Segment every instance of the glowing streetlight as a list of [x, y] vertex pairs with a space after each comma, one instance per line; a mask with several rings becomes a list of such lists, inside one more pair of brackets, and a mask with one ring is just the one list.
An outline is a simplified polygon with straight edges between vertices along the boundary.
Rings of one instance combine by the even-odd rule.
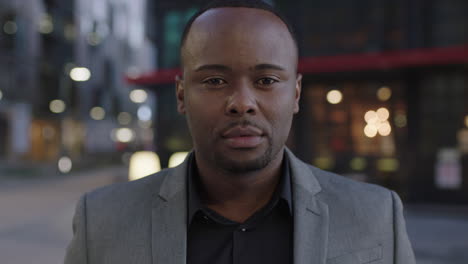
[[61, 113], [65, 111], [66, 107], [65, 101], [57, 99], [52, 101], [49, 104], [49, 108], [51, 112], [56, 113]]
[[91, 75], [91, 73], [89, 69], [85, 67], [74, 67], [70, 72], [70, 78], [75, 81], [80, 82], [88, 81], [90, 79]]
[[340, 91], [336, 90], [332, 90], [327, 93], [327, 101], [331, 104], [337, 104], [341, 102], [343, 98], [343, 94]]

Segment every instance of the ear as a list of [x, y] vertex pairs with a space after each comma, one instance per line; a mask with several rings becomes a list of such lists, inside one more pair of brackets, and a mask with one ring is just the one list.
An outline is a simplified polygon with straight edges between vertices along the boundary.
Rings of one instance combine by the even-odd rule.
[[186, 110], [185, 109], [185, 103], [184, 96], [185, 98], [184, 85], [184, 81], [180, 76], [176, 76], [176, 89], [177, 107], [177, 111], [181, 114], [185, 114]]
[[299, 111], [299, 102], [301, 93], [302, 85], [302, 76], [301, 74], [297, 74], [295, 90], [295, 98], [294, 113], [298, 113]]

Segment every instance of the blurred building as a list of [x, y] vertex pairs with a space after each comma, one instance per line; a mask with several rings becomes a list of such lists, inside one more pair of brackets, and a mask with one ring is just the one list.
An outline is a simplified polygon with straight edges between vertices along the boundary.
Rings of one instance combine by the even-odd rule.
[[[157, 56], [154, 43], [148, 38], [146, 4], [146, 0], [118, 0], [114, 1], [102, 0], [77, 0], [75, 7], [75, 21], [80, 21], [77, 25], [77, 34], [75, 50], [75, 64], [89, 68], [92, 76], [89, 81], [77, 83], [80, 121], [86, 124], [86, 132], [84, 146], [86, 153], [106, 153], [115, 151], [116, 145], [115, 141], [122, 141], [117, 145], [119, 150], [132, 149], [124, 145], [136, 145], [140, 148], [153, 148], [152, 133], [151, 115], [156, 103], [154, 96], [146, 91], [140, 91], [140, 98], [130, 96], [134, 87], [125, 82], [124, 75], [135, 75], [155, 68]], [[124, 140], [120, 140], [118, 134], [114, 133], [113, 139], [110, 134], [120, 128], [128, 128], [131, 133]]]
[[39, 92], [36, 88], [38, 79], [38, 65], [40, 50], [40, 36], [34, 25], [40, 18], [41, 10], [42, 6], [36, 1], [23, 1], [23, 4], [16, 1], [6, 1], [2, 0], [0, 3], [0, 73], [0, 158], [9, 157], [17, 157], [26, 155], [30, 149], [28, 128], [30, 124], [32, 112], [31, 102], [37, 103]]
[[[304, 74], [301, 110], [295, 121], [289, 144], [302, 159], [315, 165], [356, 179], [379, 184], [395, 189], [407, 199], [422, 202], [468, 203], [468, 84], [467, 80], [468, 46], [468, 2], [464, 0], [414, 0], [406, 1], [372, 0], [290, 1], [277, 0], [272, 2], [289, 17], [296, 30], [301, 55], [299, 69]], [[182, 29], [189, 17], [207, 1], [154, 1], [148, 7], [148, 12], [156, 14], [150, 24], [156, 33], [152, 36], [159, 49], [158, 65], [162, 69], [130, 79], [131, 83], [152, 87], [162, 103], [158, 107], [157, 123], [166, 129], [158, 129], [157, 148], [164, 161], [171, 152], [191, 149], [190, 140], [183, 117], [177, 115], [173, 87], [173, 78], [178, 72], [178, 47]]]
[[[303, 106], [295, 131], [295, 138], [307, 144], [298, 144], [297, 148], [302, 157], [322, 167], [384, 185], [396, 189], [413, 201], [430, 202], [468, 202], [468, 154], [466, 146], [467, 139], [468, 91], [467, 73], [468, 53], [468, 2], [463, 0], [399, 1], [381, 0], [377, 1], [363, 0], [347, 1], [334, 0], [320, 2], [298, 1], [293, 5], [286, 1], [275, 1], [292, 20], [297, 30], [302, 59], [302, 69], [305, 74], [302, 102]], [[385, 126], [382, 117], [376, 119], [371, 112], [382, 108], [388, 109], [389, 116], [384, 116], [390, 126]], [[332, 90], [338, 90], [343, 96], [339, 103], [327, 101], [327, 94]]]
[[155, 68], [156, 62], [155, 44], [148, 39], [146, 28], [146, 0], [76, 0], [72, 1], [42, 0], [0, 1], [0, 160], [42, 163], [54, 163], [63, 155], [77, 161], [98, 157], [109, 157], [134, 147], [152, 148], [151, 110], [156, 103], [153, 95], [143, 90], [138, 91], [139, 96], [129, 96], [135, 87], [126, 82], [123, 76], [135, 74]]

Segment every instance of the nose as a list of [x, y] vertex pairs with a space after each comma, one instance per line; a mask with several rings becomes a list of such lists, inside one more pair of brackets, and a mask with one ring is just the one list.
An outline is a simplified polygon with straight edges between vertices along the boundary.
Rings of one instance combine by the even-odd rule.
[[253, 92], [251, 87], [243, 85], [242, 87], [237, 87], [228, 98], [226, 109], [226, 114], [230, 116], [242, 116], [246, 114], [250, 115], [254, 115], [258, 112], [258, 107], [254, 92]]

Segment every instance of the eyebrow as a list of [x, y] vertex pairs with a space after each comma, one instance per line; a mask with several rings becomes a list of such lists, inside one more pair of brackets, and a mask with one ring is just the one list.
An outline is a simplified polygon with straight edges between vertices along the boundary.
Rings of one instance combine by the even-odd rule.
[[229, 67], [224, 65], [218, 64], [209, 64], [205, 65], [202, 65], [195, 69], [195, 73], [196, 72], [207, 70], [227, 71], [231, 71], [233, 70]]
[[[202, 65], [195, 69], [195, 72], [198, 72], [206, 70], [210, 70], [223, 71], [228, 72], [226, 71], [231, 71], [233, 70], [229, 67], [221, 64], [209, 64], [205, 65]], [[262, 63], [264, 64], [259, 64], [250, 69], [253, 70], [257, 70], [255, 71], [266, 70], [273, 70], [286, 71], [286, 69], [278, 65], [266, 63]]]
[[257, 70], [273, 70], [286, 71], [286, 69], [278, 65], [265, 63], [263, 64], [259, 64], [257, 65], [252, 69]]

